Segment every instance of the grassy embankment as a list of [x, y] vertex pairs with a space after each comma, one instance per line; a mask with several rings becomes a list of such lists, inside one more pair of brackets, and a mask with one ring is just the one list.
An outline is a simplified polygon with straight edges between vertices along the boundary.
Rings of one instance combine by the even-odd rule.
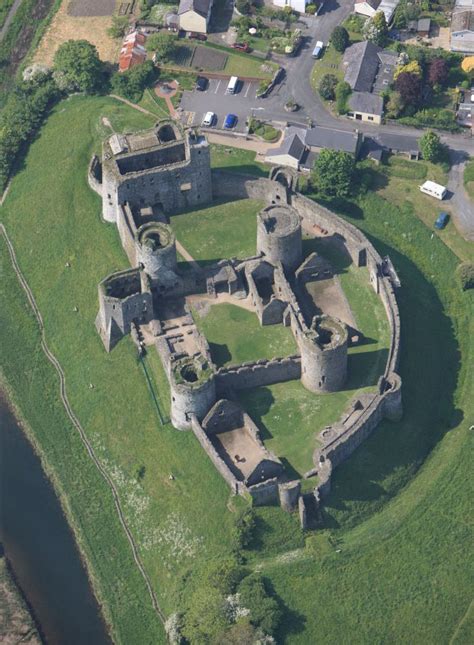
[[466, 165], [464, 175], [464, 184], [467, 191], [472, 200], [474, 200], [474, 160], [471, 159]]
[[[327, 531], [307, 539], [308, 549], [296, 553], [293, 560], [282, 552], [304, 545], [296, 520], [272, 508], [259, 512], [259, 530], [249, 555], [256, 561], [264, 557], [264, 570], [289, 609], [281, 637], [292, 643], [329, 642], [362, 642], [382, 641], [447, 642], [456, 631], [455, 643], [468, 642], [473, 618], [468, 613], [471, 574], [465, 546], [470, 543], [467, 522], [471, 500], [468, 427], [473, 414], [473, 383], [466, 378], [472, 365], [472, 295], [461, 294], [453, 276], [458, 258], [405, 205], [393, 206], [373, 192], [350, 207], [355, 223], [366, 230], [382, 253], [390, 252], [403, 282], [399, 297], [403, 328], [401, 373], [404, 380], [405, 418], [398, 424], [385, 423], [336, 473], [326, 513]], [[179, 576], [198, 559], [227, 551], [230, 516], [226, 509], [227, 489], [189, 433], [178, 433], [159, 424], [130, 342], [123, 341], [109, 356], [104, 353], [92, 324], [96, 308], [96, 284], [107, 272], [127, 265], [114, 228], [100, 222], [100, 203], [84, 183], [88, 157], [104, 133], [99, 117], [108, 116], [116, 129], [145, 126], [144, 117], [107, 100], [76, 97], [58, 107], [32, 146], [24, 168], [14, 180], [2, 214], [46, 322], [47, 337], [66, 370], [71, 401], [97, 448], [116, 478], [144, 560], [166, 613], [175, 608]], [[58, 404], [56, 377], [40, 351], [37, 328], [7, 261], [3, 265], [0, 360], [11, 389], [67, 497], [84, 548], [121, 642], [160, 640], [140, 578], [134, 568], [108, 496]], [[146, 466], [144, 481], [136, 483], [136, 468]], [[164, 377], [156, 363], [155, 379]]]

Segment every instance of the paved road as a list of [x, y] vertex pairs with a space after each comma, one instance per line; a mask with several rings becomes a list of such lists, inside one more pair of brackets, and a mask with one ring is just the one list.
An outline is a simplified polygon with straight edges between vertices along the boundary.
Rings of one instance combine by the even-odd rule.
[[466, 240], [474, 242], [474, 206], [464, 187], [463, 180], [463, 176], [465, 165], [467, 160], [467, 156], [463, 151], [457, 150], [451, 150], [450, 156], [452, 165], [448, 177], [448, 189], [452, 195], [448, 199], [448, 203], [452, 208], [456, 226]]
[[0, 43], [5, 36], [14, 17], [22, 1], [23, 0], [14, 0], [6, 19], [5, 22], [0, 31]]

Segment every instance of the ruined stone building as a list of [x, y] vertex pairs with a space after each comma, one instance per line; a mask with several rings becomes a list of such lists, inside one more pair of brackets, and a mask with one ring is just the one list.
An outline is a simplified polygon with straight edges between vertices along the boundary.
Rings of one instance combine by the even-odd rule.
[[[102, 161], [94, 158], [89, 167], [89, 183], [102, 197], [104, 219], [115, 223], [132, 268], [109, 275], [99, 285], [99, 310], [95, 324], [107, 351], [129, 332], [140, 347], [158, 352], [170, 384], [171, 421], [178, 430], [191, 430], [234, 493], [249, 494], [258, 505], [278, 501], [286, 511], [298, 509], [303, 527], [310, 527], [317, 521], [321, 500], [329, 491], [332, 469], [350, 454], [383, 418], [396, 419], [401, 415], [401, 381], [397, 373], [400, 335], [400, 326], [394, 288], [400, 286], [394, 268], [387, 258], [383, 260], [359, 230], [295, 191], [295, 176], [282, 169], [273, 169], [269, 180], [211, 170], [208, 144], [205, 138], [190, 130], [181, 130], [176, 124], [166, 122], [147, 132], [130, 135], [113, 135], [104, 144]], [[383, 302], [391, 329], [391, 345], [384, 374], [379, 381], [377, 391], [355, 398], [338, 423], [324, 429], [319, 436], [319, 448], [308, 444], [308, 450], [313, 456], [314, 468], [302, 476], [305, 481], [318, 476], [311, 491], [302, 493], [301, 480], [291, 480], [280, 458], [266, 449], [257, 425], [235, 401], [235, 393], [242, 389], [299, 379], [311, 393], [334, 392], [343, 389], [348, 373], [348, 346], [359, 341], [357, 330], [330, 311], [319, 311], [311, 298], [315, 286], [331, 272], [331, 266], [315, 253], [303, 256], [302, 231], [323, 234], [343, 248], [356, 267], [367, 268], [367, 280]], [[265, 201], [265, 207], [258, 213], [254, 257], [224, 260], [205, 267], [191, 266], [180, 270], [177, 260], [175, 236], [167, 214], [212, 201], [213, 196], [235, 200], [248, 197]], [[299, 351], [295, 355], [216, 368], [206, 337], [196, 328], [188, 298], [212, 300], [222, 294], [247, 302], [262, 325], [286, 325], [292, 331]]]

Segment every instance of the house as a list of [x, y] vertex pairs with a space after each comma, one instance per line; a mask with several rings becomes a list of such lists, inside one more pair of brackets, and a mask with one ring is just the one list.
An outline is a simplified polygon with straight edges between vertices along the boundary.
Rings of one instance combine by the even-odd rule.
[[349, 111], [347, 115], [351, 119], [367, 122], [371, 122], [377, 124], [381, 123], [383, 112], [383, 99], [381, 96], [367, 92], [353, 92], [349, 98], [348, 103]]
[[345, 71], [344, 79], [350, 86], [353, 92], [348, 101], [349, 109], [348, 117], [358, 120], [376, 123], [380, 123], [383, 115], [383, 101], [380, 95], [392, 83], [398, 57], [395, 52], [387, 51], [368, 41], [361, 41], [347, 48], [343, 58], [343, 67]]
[[457, 0], [452, 14], [451, 29], [451, 50], [456, 52], [467, 53], [474, 53], [474, 0]]
[[373, 17], [377, 11], [382, 0], [356, 0], [354, 6], [354, 13], [362, 15], [369, 17]]
[[119, 71], [122, 72], [126, 71], [135, 66], [143, 63], [146, 59], [147, 53], [145, 47], [147, 36], [136, 29], [125, 37], [120, 51], [119, 60]]
[[317, 126], [310, 129], [300, 126], [289, 125], [285, 131], [283, 141], [279, 147], [267, 150], [265, 158], [266, 163], [286, 166], [298, 170], [311, 170], [316, 156], [323, 149], [329, 149], [347, 152], [357, 158], [362, 144], [363, 138], [360, 132], [350, 132]]
[[378, 8], [378, 11], [382, 11], [385, 15], [387, 25], [390, 25], [394, 15], [396, 9], [400, 1], [401, 0], [382, 0]]
[[213, 0], [180, 0], [178, 11], [180, 29], [190, 32], [207, 33], [210, 20], [213, 3]]
[[305, 13], [306, 7], [312, 0], [272, 0], [272, 4], [279, 7], [285, 7], [289, 6], [292, 9], [301, 13]]
[[431, 22], [430, 18], [422, 18], [417, 21], [417, 32], [419, 36], [425, 37], [429, 36], [429, 35], [431, 28]]
[[382, 132], [374, 137], [366, 137], [364, 143], [364, 154], [377, 162], [381, 161], [383, 154], [394, 154], [404, 156], [411, 160], [419, 160], [420, 156], [418, 141], [411, 136]]

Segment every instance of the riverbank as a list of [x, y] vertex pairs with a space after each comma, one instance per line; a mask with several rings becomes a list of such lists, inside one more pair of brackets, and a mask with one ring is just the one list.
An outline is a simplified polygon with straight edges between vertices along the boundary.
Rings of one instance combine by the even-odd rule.
[[32, 616], [19, 588], [16, 584], [5, 556], [0, 556], [0, 642], [4, 645], [15, 645], [21, 642], [30, 645], [41, 645], [42, 641], [39, 634]]

